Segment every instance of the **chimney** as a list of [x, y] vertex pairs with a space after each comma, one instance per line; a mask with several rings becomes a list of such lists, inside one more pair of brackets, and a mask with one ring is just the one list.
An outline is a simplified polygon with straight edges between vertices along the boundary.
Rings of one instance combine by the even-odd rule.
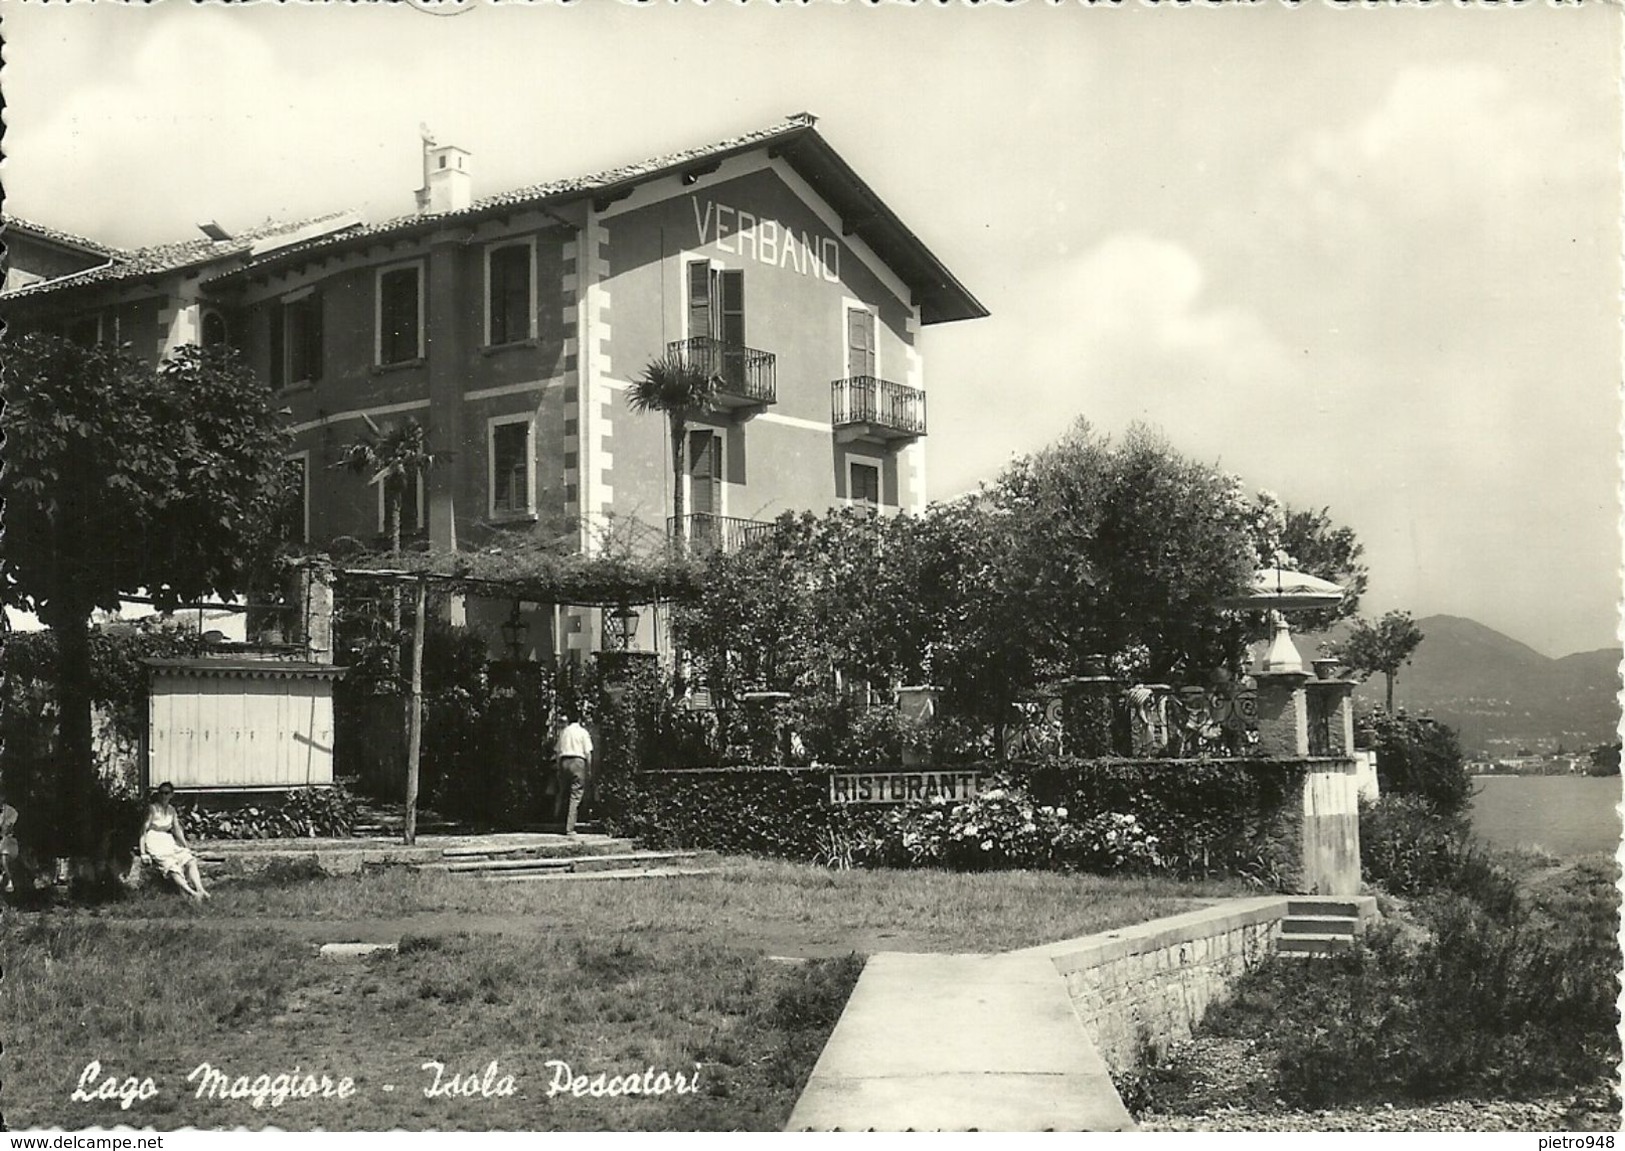
[[456, 211], [468, 208], [472, 202], [470, 165], [470, 153], [453, 145], [436, 145], [425, 141], [425, 187], [417, 192], [418, 211], [433, 214]]

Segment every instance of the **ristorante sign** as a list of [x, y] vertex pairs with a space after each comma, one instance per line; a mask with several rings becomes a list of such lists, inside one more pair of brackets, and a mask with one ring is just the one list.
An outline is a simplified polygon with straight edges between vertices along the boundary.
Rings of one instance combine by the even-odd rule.
[[979, 780], [978, 773], [974, 771], [906, 771], [875, 773], [831, 773], [829, 799], [832, 804], [887, 804], [936, 798], [953, 799], [967, 799], [977, 795]]
[[691, 196], [698, 246], [714, 243], [718, 251], [748, 257], [760, 263], [835, 283], [840, 283], [840, 243], [833, 235], [795, 230], [776, 219], [757, 215], [732, 205]]

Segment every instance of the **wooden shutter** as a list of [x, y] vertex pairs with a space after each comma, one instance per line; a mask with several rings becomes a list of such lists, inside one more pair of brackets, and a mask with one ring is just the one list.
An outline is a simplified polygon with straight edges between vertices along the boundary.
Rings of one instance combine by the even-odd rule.
[[314, 381], [322, 378], [324, 353], [323, 340], [323, 299], [320, 291], [314, 291], [306, 299], [307, 316], [306, 337], [307, 341], [306, 364], [308, 378]]
[[419, 355], [418, 309], [419, 277], [416, 268], [401, 268], [386, 273], [381, 277], [380, 290], [382, 295], [380, 315], [382, 329], [382, 363], [394, 363], [414, 359]]
[[708, 429], [690, 433], [689, 449], [691, 488], [691, 512], [695, 514], [712, 515], [720, 513], [720, 450], [720, 437]]
[[743, 350], [745, 343], [745, 327], [743, 281], [743, 272], [738, 270], [722, 270], [718, 277], [719, 323], [719, 340], [722, 345], [721, 374], [729, 386], [737, 393], [745, 390], [745, 362]]
[[847, 311], [848, 331], [848, 373], [849, 377], [870, 376], [875, 375], [875, 317], [866, 310], [853, 308]]
[[270, 378], [273, 387], [281, 387], [288, 382], [285, 375], [285, 352], [284, 305], [279, 301], [272, 301], [270, 308], [269, 326]]
[[688, 335], [692, 338], [712, 335], [711, 278], [710, 264], [703, 261], [691, 261], [688, 266]]
[[741, 346], [745, 344], [745, 324], [743, 286], [743, 272], [738, 270], [722, 270], [719, 277], [720, 313], [719, 337], [725, 345]]

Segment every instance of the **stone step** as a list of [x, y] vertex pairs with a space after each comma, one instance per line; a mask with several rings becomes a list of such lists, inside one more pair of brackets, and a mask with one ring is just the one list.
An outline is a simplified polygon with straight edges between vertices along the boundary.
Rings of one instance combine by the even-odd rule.
[[489, 873], [482, 876], [485, 883], [524, 883], [662, 878], [711, 875], [719, 873], [721, 869], [714, 867], [646, 867], [574, 872], [562, 871], [536, 871], [512, 873]]
[[1283, 934], [1276, 941], [1277, 953], [1284, 956], [1307, 955], [1324, 955], [1352, 949], [1354, 940], [1347, 936], [1322, 934]]
[[567, 857], [629, 851], [634, 849], [634, 841], [624, 838], [596, 837], [571, 839], [558, 835], [546, 842], [513, 844], [448, 847], [441, 851], [442, 858], [450, 862], [470, 862], [484, 860]]
[[643, 864], [695, 859], [700, 853], [693, 851], [668, 852], [654, 851], [631, 851], [537, 858], [494, 859], [419, 865], [419, 870], [438, 870], [454, 873], [588, 872], [634, 863]]
[[1285, 935], [1320, 934], [1352, 938], [1361, 932], [1362, 928], [1361, 922], [1356, 918], [1330, 915], [1289, 915], [1282, 920], [1281, 931]]
[[1320, 915], [1362, 919], [1375, 917], [1376, 913], [1375, 900], [1368, 896], [1354, 897], [1301, 897], [1288, 899], [1287, 916], [1315, 916]]

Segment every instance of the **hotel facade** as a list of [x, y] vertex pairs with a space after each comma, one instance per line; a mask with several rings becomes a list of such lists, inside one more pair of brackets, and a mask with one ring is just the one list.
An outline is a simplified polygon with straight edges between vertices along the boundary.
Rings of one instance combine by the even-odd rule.
[[[930, 325], [985, 316], [986, 311], [801, 115], [758, 132], [613, 170], [476, 199], [471, 154], [424, 140], [424, 178], [413, 214], [370, 226], [350, 212], [235, 234], [208, 223], [201, 239], [130, 252], [9, 218], [5, 318], [15, 332], [46, 328], [83, 340], [116, 340], [155, 360], [183, 342], [232, 342], [277, 390], [295, 434], [290, 460], [304, 491], [288, 532], [314, 545], [349, 536], [372, 545], [384, 529], [380, 487], [334, 465], [370, 417], [381, 425], [411, 417], [426, 427], [429, 446], [445, 457], [406, 500], [402, 530], [444, 548], [478, 545], [495, 529], [519, 528], [569, 540], [590, 555], [612, 538], [658, 542], [679, 533], [697, 547], [731, 547], [780, 513], [852, 505], [919, 511], [928, 497], [924, 442], [929, 429], [923, 331]], [[673, 477], [668, 426], [660, 414], [633, 411], [627, 390], [652, 360], [669, 352], [701, 365], [721, 382], [715, 409], [690, 421], [684, 474]], [[598, 629], [585, 612], [564, 622], [550, 606], [534, 605], [533, 637], [560, 652], [594, 648]], [[672, 519], [672, 482], [685, 488], [683, 522]]]

